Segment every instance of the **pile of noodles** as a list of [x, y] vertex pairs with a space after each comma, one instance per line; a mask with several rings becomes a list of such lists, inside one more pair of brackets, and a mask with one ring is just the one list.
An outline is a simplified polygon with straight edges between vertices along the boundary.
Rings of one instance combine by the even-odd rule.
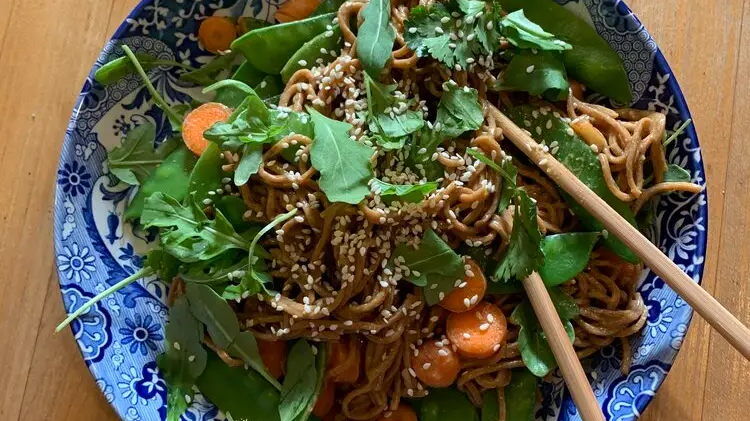
[[[545, 234], [578, 230], [579, 226], [553, 182], [528, 162], [504, 139], [495, 117], [498, 108], [530, 100], [484, 90], [503, 70], [488, 57], [466, 71], [451, 71], [432, 59], [419, 57], [404, 44], [403, 23], [416, 1], [392, 1], [391, 19], [397, 32], [396, 45], [382, 82], [398, 84], [398, 90], [426, 111], [425, 102], [437, 103], [442, 92], [442, 83], [450, 79], [478, 90], [485, 109], [485, 122], [470, 141], [456, 139], [443, 144], [434, 157], [445, 169], [439, 188], [418, 204], [385, 204], [374, 194], [358, 206], [329, 202], [317, 183], [317, 173], [309, 161], [311, 139], [295, 133], [265, 151], [259, 173], [238, 189], [248, 208], [245, 219], [267, 223], [280, 214], [296, 208], [299, 215], [280, 226], [275, 237], [265, 244], [272, 256], [272, 275], [284, 285], [274, 298], [251, 297], [235, 307], [243, 328], [266, 340], [304, 339], [347, 342], [351, 351], [348, 360], [330, 370], [330, 375], [349, 370], [362, 370], [355, 385], [338, 385], [337, 398], [342, 407], [337, 419], [370, 420], [398, 406], [401, 397], [422, 397], [428, 393], [409, 368], [419, 345], [427, 338], [442, 337], [445, 313], [441, 308], [426, 306], [419, 288], [401, 279], [404, 274], [383, 269], [397, 244], [418, 242], [425, 230], [432, 228], [454, 247], [464, 243], [499, 255], [508, 244], [513, 220], [512, 206], [501, 215], [496, 214], [501, 180], [497, 174], [465, 153], [467, 147], [476, 147], [492, 158], [512, 159], [519, 170], [518, 182], [537, 200], [539, 225]], [[699, 191], [699, 187], [690, 183], [663, 183], [666, 166], [662, 145], [666, 118], [658, 113], [633, 110], [614, 110], [584, 102], [571, 95], [565, 107], [550, 111], [565, 117], [598, 155], [610, 190], [637, 211], [651, 196], [668, 191]], [[630, 354], [626, 338], [641, 329], [648, 314], [637, 288], [642, 266], [624, 263], [603, 249], [597, 249], [585, 271], [564, 285], [564, 291], [578, 302], [581, 315], [575, 319], [575, 349], [583, 358], [616, 341], [623, 347], [623, 370], [628, 371]], [[366, 2], [350, 1], [341, 6], [337, 19], [346, 45], [330, 62], [309, 70], [299, 70], [291, 77], [280, 99], [279, 108], [302, 111], [309, 105], [329, 116], [352, 124], [351, 136], [368, 144], [363, 135], [367, 128], [362, 111], [367, 109], [361, 64], [356, 56], [357, 37], [347, 23], [363, 21], [359, 15]], [[465, 361], [456, 384], [479, 406], [483, 391], [496, 388], [502, 400], [502, 389], [510, 380], [510, 369], [523, 366], [517, 340], [518, 328], [510, 324], [507, 341], [492, 358]], [[422, 178], [404, 165], [407, 152], [379, 151], [373, 157], [376, 176], [396, 184]], [[487, 296], [509, 316], [522, 297], [518, 295]], [[300, 144], [294, 163], [285, 161], [280, 154], [285, 148]], [[224, 169], [232, 171], [239, 158], [226, 151]], [[242, 364], [218, 348], [219, 355], [229, 364]], [[644, 187], [644, 171], [653, 174], [652, 187]]]

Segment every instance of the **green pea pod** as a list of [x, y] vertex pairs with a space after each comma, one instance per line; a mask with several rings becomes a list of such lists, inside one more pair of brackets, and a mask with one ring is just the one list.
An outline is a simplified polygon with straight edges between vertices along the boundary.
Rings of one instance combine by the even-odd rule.
[[[281, 71], [282, 80], [286, 83], [296, 71], [305, 68], [309, 69], [317, 65], [316, 62], [319, 58], [324, 58], [332, 59], [328, 51], [335, 51], [337, 54], [342, 41], [340, 27], [334, 26], [332, 33], [327, 31], [317, 35], [298, 49], [294, 54], [286, 63]], [[323, 54], [322, 49], [327, 52]]]
[[[583, 140], [578, 137], [569, 125], [565, 122], [548, 107], [539, 108], [531, 105], [523, 105], [509, 110], [508, 115], [516, 124], [527, 129], [535, 135], [539, 141], [545, 141], [547, 145], [557, 142], [558, 150], [555, 157], [588, 187], [631, 224], [636, 226], [635, 216], [627, 203], [616, 198], [607, 187], [601, 167], [596, 155]], [[577, 215], [586, 228], [593, 231], [603, 231], [603, 225], [565, 192], [561, 193], [575, 215]], [[620, 257], [630, 262], [638, 262], [637, 256], [623, 243], [613, 235], [605, 236], [603, 241], [605, 245]]]
[[577, 16], [572, 12], [551, 0], [499, 0], [500, 5], [510, 12], [522, 9], [528, 18], [559, 38], [569, 43], [573, 46], [572, 50], [563, 51], [563, 60], [567, 71], [573, 78], [596, 91], [609, 97], [620, 103], [629, 103], [632, 99], [628, 77], [624, 67], [618, 55], [598, 34], [588, 23]]
[[301, 20], [252, 30], [234, 41], [231, 46], [232, 51], [238, 51], [244, 55], [248, 62], [258, 69], [269, 74], [279, 74], [284, 65], [295, 52], [308, 40], [326, 31], [328, 26], [332, 26], [332, 21], [335, 17], [335, 13], [330, 13]]
[[281, 94], [285, 86], [282, 82], [281, 76], [273, 75], [266, 75], [260, 83], [256, 85], [254, 89], [259, 97], [264, 100]]
[[510, 383], [504, 390], [505, 396], [506, 408], [506, 421], [533, 421], [535, 418], [536, 394], [537, 390], [537, 379], [527, 368], [520, 368], [512, 370]]
[[198, 388], [205, 397], [225, 413], [230, 413], [235, 420], [267, 421], [279, 421], [278, 407], [279, 401], [279, 392], [259, 374], [254, 371], [236, 367], [231, 367], [225, 363], [212, 351], [208, 351], [206, 368], [196, 381]]
[[542, 248], [545, 257], [543, 265], [537, 270], [547, 286], [554, 286], [559, 285], [573, 278], [586, 268], [593, 248], [599, 237], [600, 233], [594, 232], [592, 233], [566, 233], [547, 236], [542, 240]]
[[454, 388], [434, 388], [429, 390], [429, 394], [423, 398], [420, 407], [419, 421], [479, 421], [479, 417], [476, 409], [465, 394]]
[[188, 192], [194, 195], [196, 203], [200, 204], [205, 200], [213, 200], [216, 196], [216, 190], [222, 188], [222, 184], [221, 180], [225, 176], [221, 168], [222, 164], [222, 158], [220, 149], [215, 143], [210, 142], [204, 153], [200, 156], [189, 177]]
[[145, 199], [154, 193], [160, 192], [170, 196], [178, 201], [182, 201], [188, 192], [189, 178], [192, 170], [196, 163], [197, 159], [183, 144], [171, 152], [142, 185], [124, 212], [124, 219], [129, 220], [139, 218], [143, 210]]

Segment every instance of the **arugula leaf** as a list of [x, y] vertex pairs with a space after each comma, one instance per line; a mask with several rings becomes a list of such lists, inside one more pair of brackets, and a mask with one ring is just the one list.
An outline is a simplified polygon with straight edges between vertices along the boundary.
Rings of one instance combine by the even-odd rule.
[[[520, 326], [518, 341], [522, 359], [527, 368], [537, 377], [544, 377], [557, 366], [556, 361], [539, 322], [529, 301], [525, 300], [511, 313], [510, 322]], [[564, 294], [558, 287], [548, 289], [549, 294], [571, 342], [574, 342], [574, 329], [570, 320], [578, 316], [578, 309], [575, 300]]]
[[664, 182], [691, 182], [691, 174], [685, 169], [678, 165], [674, 164], [669, 164], [665, 173], [664, 174]]
[[412, 203], [418, 203], [430, 193], [437, 189], [438, 184], [435, 182], [429, 182], [422, 184], [417, 184], [397, 185], [389, 183], [373, 178], [370, 183], [370, 187], [373, 192], [378, 195], [388, 204], [393, 201], [397, 200], [401, 202]]
[[167, 400], [166, 404], [167, 410], [167, 421], [180, 421], [181, 417], [185, 412], [189, 405], [187, 401], [188, 396], [192, 400], [193, 391], [184, 389], [180, 387], [175, 387], [167, 383]]
[[246, 184], [252, 175], [256, 174], [259, 170], [262, 162], [263, 146], [261, 143], [245, 145], [242, 149], [242, 154], [239, 162], [235, 170], [233, 180], [235, 185], [240, 186]]
[[554, 101], [567, 98], [569, 85], [564, 65], [560, 55], [552, 52], [542, 51], [535, 54], [529, 51], [522, 51], [512, 57], [508, 66], [495, 86], [495, 89], [523, 91], [535, 96], [541, 96]]
[[561, 40], [556, 38], [554, 34], [546, 32], [542, 27], [531, 21], [526, 17], [522, 9], [516, 11], [508, 14], [499, 21], [500, 28], [500, 32], [507, 38], [510, 43], [519, 48], [526, 49], [536, 49], [552, 51], [556, 51], [571, 50], [573, 46]]
[[[457, 65], [461, 68], [468, 68], [469, 64], [483, 56], [491, 55], [497, 50], [499, 35], [495, 24], [497, 8], [494, 4], [473, 0], [452, 0], [445, 3], [434, 4], [429, 10], [423, 6], [413, 7], [406, 22], [404, 35], [407, 45], [421, 57], [429, 55], [451, 68]], [[458, 20], [462, 21], [456, 26]]]
[[371, 131], [377, 135], [378, 143], [386, 146], [388, 150], [399, 149], [405, 144], [406, 136], [421, 129], [424, 125], [422, 112], [409, 109], [398, 113], [402, 103], [412, 105], [403, 98], [399, 99], [395, 94], [397, 84], [384, 85], [377, 82], [365, 72], [365, 85], [368, 101], [368, 120]]
[[180, 262], [171, 255], [158, 248], [155, 248], [148, 251], [146, 258], [145, 265], [153, 269], [159, 278], [166, 283], [171, 282], [173, 278], [177, 275], [180, 263]]
[[297, 209], [292, 209], [291, 211], [277, 216], [268, 224], [259, 231], [254, 237], [249, 247], [249, 261], [251, 265], [247, 274], [243, 279], [241, 283], [242, 287], [253, 292], [258, 292], [256, 287], [251, 289], [250, 285], [257, 285], [264, 289], [266, 285], [272, 282], [271, 276], [263, 268], [258, 266], [260, 260], [258, 243], [263, 236], [280, 224], [292, 218], [297, 213]]
[[505, 421], [535, 421], [535, 413], [537, 390], [537, 379], [527, 368], [518, 368], [512, 370], [511, 377], [511, 382], [504, 389], [506, 403], [513, 403], [510, 405], [506, 404], [506, 416]]
[[374, 151], [369, 147], [354, 140], [349, 137], [350, 124], [325, 117], [313, 108], [308, 108], [314, 127], [315, 136], [310, 151], [312, 165], [321, 173], [319, 183], [321, 188], [331, 202], [343, 202], [355, 205], [370, 194], [368, 183], [373, 177], [373, 170], [370, 160]]
[[154, 143], [156, 135], [156, 129], [154, 125], [149, 122], [144, 122], [129, 131], [121, 145], [108, 152], [107, 163], [109, 170], [120, 180], [131, 185], [141, 185], [152, 174], [155, 169], [163, 160], [156, 153], [154, 147]]
[[465, 278], [464, 262], [461, 257], [444, 242], [434, 230], [430, 229], [425, 232], [417, 250], [405, 244], [398, 245], [394, 251], [391, 263], [391, 268], [395, 259], [403, 259], [401, 265], [410, 268], [410, 274], [403, 278], [408, 281], [423, 288], [426, 301], [429, 305], [434, 305], [442, 300], [440, 295], [450, 293], [455, 287], [456, 280]]
[[183, 262], [193, 262], [212, 258], [230, 249], [247, 249], [250, 245], [244, 238], [237, 234], [232, 226], [218, 210], [213, 220], [208, 219], [204, 212], [195, 202], [191, 195], [187, 200], [187, 206], [183, 206], [175, 199], [162, 193], [158, 192], [150, 196], [146, 201], [141, 219], [146, 228], [155, 227], [162, 228], [160, 235], [160, 242], [163, 249]]
[[357, 55], [367, 73], [373, 75], [377, 75], [381, 72], [391, 56], [395, 35], [395, 31], [391, 25], [391, 9], [390, 0], [372, 0], [366, 4], [362, 12], [361, 16], [364, 21], [361, 25], [358, 32], [357, 45]]
[[454, 82], [450, 81], [443, 84], [443, 93], [438, 106], [436, 120], [436, 124], [440, 123], [442, 135], [449, 137], [457, 137], [468, 131], [473, 131], [478, 129], [484, 120], [484, 114], [478, 97], [478, 93], [475, 89], [466, 87], [460, 87]]
[[537, 211], [535, 201], [522, 189], [518, 189], [515, 198], [515, 211], [512, 230], [509, 245], [494, 275], [494, 281], [506, 282], [512, 279], [524, 279], [543, 264], [544, 256], [541, 246], [542, 236], [537, 223]]
[[281, 389], [279, 406], [278, 408], [281, 421], [294, 421], [303, 414], [315, 395], [318, 376], [316, 366], [315, 356], [309, 343], [304, 340], [298, 340], [291, 348], [287, 361], [287, 367], [284, 382]]

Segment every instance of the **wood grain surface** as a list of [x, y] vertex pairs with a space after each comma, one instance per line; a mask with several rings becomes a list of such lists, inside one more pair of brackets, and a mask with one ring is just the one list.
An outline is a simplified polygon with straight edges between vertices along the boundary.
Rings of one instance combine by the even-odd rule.
[[[5, 205], [0, 208], [0, 383], [0, 420], [113, 421], [118, 419], [105, 400], [82, 359], [69, 331], [52, 336], [55, 324], [64, 317], [55, 270], [52, 240], [52, 212], [57, 163], [67, 121], [84, 79], [102, 46], [138, 0], [0, 0], [0, 197]], [[675, 0], [632, 0], [628, 2], [656, 39], [681, 83], [695, 120], [707, 168], [710, 212], [707, 264], [702, 285], [745, 323], [750, 323], [750, 181], [750, 63], [750, 0], [697, 1]], [[750, 365], [699, 317], [694, 318], [683, 347], [665, 383], [643, 416], [644, 421], [747, 421], [750, 417]]]

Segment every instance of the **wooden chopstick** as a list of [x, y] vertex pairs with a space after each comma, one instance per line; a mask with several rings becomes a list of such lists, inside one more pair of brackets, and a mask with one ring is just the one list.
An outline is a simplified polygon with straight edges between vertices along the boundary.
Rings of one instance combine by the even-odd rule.
[[605, 418], [599, 405], [589, 382], [566, 332], [542, 280], [537, 272], [534, 272], [522, 282], [533, 308], [541, 325], [551, 349], [561, 371], [569, 391], [584, 421], [604, 421]]
[[602, 223], [610, 235], [614, 235], [626, 245], [652, 270], [662, 279], [735, 348], [750, 361], [750, 330], [708, 293], [698, 285], [652, 243], [615, 211], [606, 202], [593, 192], [552, 155], [543, 151], [529, 134], [518, 126], [489, 102], [485, 101], [485, 107], [489, 108], [506, 137], [510, 140], [533, 162], [577, 202]]

